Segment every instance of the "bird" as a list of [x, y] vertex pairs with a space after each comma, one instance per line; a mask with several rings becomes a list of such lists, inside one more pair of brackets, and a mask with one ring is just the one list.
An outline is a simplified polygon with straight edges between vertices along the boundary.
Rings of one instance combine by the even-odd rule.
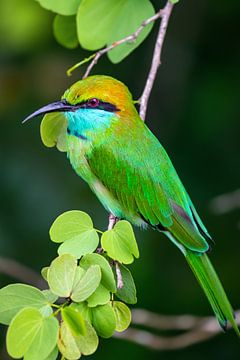
[[67, 122], [66, 138], [67, 146], [67, 155], [74, 170], [86, 182], [108, 212], [118, 219], [124, 219], [137, 226], [145, 228], [150, 227], [164, 233], [177, 248], [181, 251], [203, 290], [221, 327], [225, 331], [230, 324], [239, 337], [239, 330], [232, 307], [216, 272], [208, 256], [212, 239], [198, 214], [167, 153], [159, 141], [140, 117], [130, 92], [125, 84], [115, 78], [104, 75], [94, 75], [78, 81], [65, 91], [61, 100], [44, 106], [27, 117], [24, 122], [38, 116], [53, 112], [63, 112]]

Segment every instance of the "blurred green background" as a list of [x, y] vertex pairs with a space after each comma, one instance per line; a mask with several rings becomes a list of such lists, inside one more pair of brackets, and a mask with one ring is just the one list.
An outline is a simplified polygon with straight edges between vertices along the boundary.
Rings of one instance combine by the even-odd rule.
[[[166, 148], [216, 243], [211, 256], [234, 307], [240, 308], [239, 260], [240, 256], [239, 229], [239, 212], [236, 208], [229, 212], [220, 214], [221, 210], [213, 212], [212, 201], [217, 195], [235, 190], [239, 187], [240, 174], [239, 170], [240, 94], [239, 0], [227, 2], [200, 0], [185, 0], [176, 5], [170, 23], [163, 51], [162, 62], [151, 97], [148, 110], [147, 123]], [[39, 118], [23, 126], [20, 121], [35, 109], [59, 98], [67, 87], [82, 76], [84, 69], [76, 70], [71, 78], [66, 77], [66, 70], [89, 54], [81, 49], [67, 50], [58, 45], [52, 35], [52, 14], [44, 10], [34, 0], [0, 0], [0, 161], [1, 165], [0, 180], [0, 255], [12, 258], [38, 271], [55, 257], [56, 246], [49, 241], [48, 230], [52, 222], [61, 212], [71, 209], [80, 209], [89, 213], [95, 220], [96, 226], [105, 230], [107, 223], [107, 214], [87, 186], [73, 172], [64, 154], [54, 149], [47, 149], [42, 145], [39, 134]], [[212, 314], [206, 299], [178, 250], [163, 236], [151, 230], [147, 232], [136, 230], [141, 256], [132, 267], [138, 290], [138, 306], [159, 313], [208, 315]], [[113, 357], [117, 360], [123, 357], [127, 360], [136, 357], [140, 359], [198, 360], [203, 358], [236, 360], [240, 355], [240, 342], [233, 333], [229, 332], [203, 343], [178, 351], [154, 351], [116, 339], [102, 341], [98, 351], [91, 357], [97, 360]], [[157, 29], [156, 25], [147, 40], [123, 62], [117, 65], [111, 64], [107, 58], [102, 58], [92, 73], [112, 75], [126, 83], [136, 99], [140, 96], [149, 68]], [[1, 286], [17, 280], [0, 275]], [[155, 0], [154, 5], [157, 10], [162, 2]], [[3, 350], [0, 356], [3, 360], [8, 359]], [[1, 327], [3, 335], [5, 328]]]

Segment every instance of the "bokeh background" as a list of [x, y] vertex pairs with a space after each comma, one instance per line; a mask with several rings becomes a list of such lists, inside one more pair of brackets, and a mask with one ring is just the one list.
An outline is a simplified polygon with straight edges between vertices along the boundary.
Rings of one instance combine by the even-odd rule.
[[[240, 3], [236, 0], [227, 2], [202, 0], [195, 1], [185, 0], [176, 5], [170, 23], [163, 51], [162, 62], [151, 97], [148, 110], [147, 123], [166, 148], [208, 228], [216, 241], [211, 256], [234, 307], [240, 308], [240, 283], [239, 278], [240, 250], [239, 193], [231, 196], [229, 208], [224, 207], [227, 203], [214, 201], [218, 195], [235, 191], [239, 187], [240, 81], [239, 15]], [[44, 147], [39, 136], [39, 118], [23, 126], [20, 121], [28, 114], [42, 105], [58, 99], [69, 85], [82, 76], [84, 69], [76, 70], [71, 78], [66, 77], [66, 70], [89, 54], [81, 49], [67, 50], [56, 43], [52, 33], [53, 14], [42, 9], [35, 0], [1, 0], [0, 5], [0, 239], [0, 256], [14, 259], [38, 272], [56, 256], [56, 246], [49, 241], [48, 230], [54, 219], [62, 212], [72, 209], [80, 209], [89, 213], [99, 228], [105, 229], [107, 225], [107, 214], [87, 186], [73, 172], [64, 154]], [[178, 250], [164, 237], [157, 232], [136, 230], [141, 256], [132, 267], [138, 290], [138, 306], [163, 314], [183, 314], [210, 315], [212, 310]], [[166, 351], [158, 352], [116, 339], [102, 341], [98, 351], [90, 359], [131, 359], [135, 357], [139, 359], [197, 360], [203, 358], [236, 360], [240, 355], [240, 342], [232, 331], [203, 343], [178, 351]], [[103, 57], [92, 73], [112, 75], [126, 83], [136, 99], [140, 96], [148, 72], [157, 28], [156, 24], [149, 37], [139, 48], [120, 64], [114, 65]], [[0, 286], [16, 280], [0, 273]], [[1, 360], [9, 359], [2, 349]], [[154, 3], [156, 10], [162, 2], [155, 0]], [[3, 336], [5, 328], [1, 326], [1, 332]]]

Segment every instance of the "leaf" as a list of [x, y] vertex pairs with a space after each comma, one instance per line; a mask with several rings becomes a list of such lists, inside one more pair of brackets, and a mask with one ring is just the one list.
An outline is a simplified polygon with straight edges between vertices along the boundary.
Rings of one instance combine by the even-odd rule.
[[41, 360], [47, 357], [53, 350], [57, 342], [58, 326], [58, 321], [53, 317], [44, 318], [38, 310], [34, 308], [25, 308], [18, 313], [13, 319], [8, 329], [7, 336], [7, 348], [9, 355], [15, 358], [20, 358], [24, 356], [24, 360]]
[[[144, 20], [152, 16], [155, 12], [150, 0], [141, 0], [140, 5], [138, 0], [110, 0], [101, 1], [97, 0], [82, 0], [77, 13], [77, 29], [79, 41], [82, 47], [88, 50], [96, 50], [106, 45], [109, 45], [122, 38], [135, 32], [142, 22]], [[149, 24], [142, 32], [136, 41], [136, 42], [129, 44], [124, 44], [117, 47], [108, 54], [111, 61], [114, 62], [119, 62], [138, 46], [146, 37], [150, 31], [153, 24]]]
[[96, 231], [93, 227], [92, 221], [89, 215], [81, 211], [73, 210], [74, 211], [69, 211], [62, 214], [55, 220], [50, 229], [50, 237], [52, 241], [58, 243], [63, 242], [63, 244], [59, 247], [58, 252], [61, 255], [66, 253], [71, 254], [78, 258], [88, 253], [91, 253], [97, 248], [99, 241], [98, 235]]
[[110, 304], [105, 304], [107, 305], [103, 305], [92, 308], [92, 323], [98, 335], [104, 338], [108, 338], [112, 336], [115, 330], [116, 326], [116, 320], [113, 308]]
[[67, 141], [66, 143], [67, 135], [67, 119], [66, 119], [64, 114], [60, 112], [52, 112], [54, 113], [49, 113], [44, 116], [41, 122], [40, 129], [41, 140], [46, 147], [52, 147], [56, 146], [58, 150], [62, 152], [66, 152], [67, 150]]
[[73, 308], [69, 307], [66, 307], [62, 309], [61, 313], [63, 321], [65, 322], [71, 331], [73, 335], [77, 336], [80, 335], [86, 335], [85, 322], [82, 316], [79, 311], [78, 311]]
[[62, 15], [73, 15], [77, 13], [77, 10], [81, 0], [37, 0], [40, 4], [43, 7], [47, 9]]
[[53, 293], [52, 292], [50, 289], [45, 289], [47, 290], [42, 290], [42, 292], [46, 299], [49, 303], [54, 303], [58, 300], [58, 296]]
[[96, 332], [92, 326], [91, 325], [91, 324], [86, 321], [85, 320], [86, 334], [83, 336], [79, 336], [76, 340], [77, 345], [83, 355], [89, 355], [93, 354], [96, 350], [98, 346], [99, 341]]
[[47, 267], [43, 267], [41, 270], [41, 274], [44, 280], [47, 281], [48, 281], [48, 274], [49, 266]]
[[26, 307], [31, 307], [39, 309], [49, 304], [48, 303], [45, 297], [40, 290], [32, 286], [23, 284], [12, 284], [0, 289], [0, 323], [8, 325], [14, 316], [22, 309]]
[[116, 296], [121, 300], [129, 304], [135, 304], [137, 303], [136, 290], [135, 284], [132, 276], [130, 271], [123, 265], [119, 264], [119, 267], [121, 272], [123, 284], [123, 287], [117, 290]]
[[58, 356], [59, 350], [58, 352], [58, 347], [56, 346], [53, 350], [44, 360], [56, 360]]
[[103, 248], [107, 253], [109, 257], [122, 263], [128, 264], [132, 263], [134, 259], [133, 254], [137, 258], [139, 257], [139, 253], [137, 244], [131, 224], [127, 221], [123, 220], [118, 222], [117, 222], [113, 229], [107, 231], [103, 233], [101, 240], [101, 244]]
[[80, 302], [85, 301], [88, 297], [92, 295], [93, 293], [97, 288], [98, 287], [101, 280], [101, 270], [99, 266], [98, 265], [94, 265], [89, 267], [89, 268], [79, 281], [75, 286], [72, 291], [71, 295], [71, 299], [76, 302]]
[[98, 337], [93, 327], [85, 320], [86, 335], [82, 336], [74, 337], [64, 322], [62, 322], [60, 329], [59, 338], [58, 343], [59, 349], [65, 358], [71, 360], [76, 360], [80, 358], [81, 354], [85, 355], [89, 355], [93, 354], [96, 350], [98, 346]]
[[80, 262], [81, 267], [85, 269], [86, 270], [89, 266], [94, 265], [99, 265], [101, 268], [102, 277], [101, 281], [102, 285], [110, 291], [114, 293], [116, 292], [116, 284], [113, 273], [112, 269], [109, 263], [102, 255], [93, 253], [94, 254], [88, 254], [82, 257], [81, 261]]
[[67, 16], [57, 15], [54, 19], [53, 25], [53, 29], [54, 35], [57, 41], [63, 46], [69, 49], [73, 49], [77, 47], [78, 45], [78, 39], [76, 29], [76, 17], [74, 16]]
[[69, 360], [77, 360], [81, 357], [81, 353], [77, 346], [75, 339], [66, 323], [62, 322], [60, 326], [60, 328], [58, 340], [58, 347], [63, 357]]
[[72, 255], [66, 254], [61, 256], [60, 256], [53, 260], [50, 266], [48, 276], [48, 281], [50, 289], [53, 293], [61, 297], [69, 297], [71, 293], [73, 286], [75, 277], [75, 273], [77, 268], [77, 261]]
[[100, 283], [98, 287], [95, 291], [90, 297], [88, 297], [86, 301], [87, 301], [89, 307], [94, 307], [98, 305], [103, 305], [109, 302], [110, 300], [110, 292], [101, 284]]
[[123, 303], [118, 301], [114, 301], [113, 304], [113, 309], [115, 314], [116, 320], [116, 331], [121, 332], [127, 329], [129, 326], [131, 322], [131, 312], [129, 308]]
[[74, 309], [80, 312], [84, 319], [88, 321], [90, 323], [92, 323], [92, 317], [91, 308], [89, 308], [86, 302], [83, 302], [79, 303], [73, 303], [69, 306]]

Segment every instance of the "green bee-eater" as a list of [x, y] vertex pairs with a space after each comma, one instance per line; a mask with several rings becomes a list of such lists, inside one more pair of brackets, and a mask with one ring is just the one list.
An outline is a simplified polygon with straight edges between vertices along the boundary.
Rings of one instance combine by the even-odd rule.
[[180, 249], [204, 291], [222, 328], [226, 330], [228, 321], [239, 336], [239, 330], [230, 304], [219, 279], [207, 255], [211, 238], [200, 218], [172, 163], [163, 147], [139, 116], [128, 88], [115, 78], [100, 76], [91, 76], [72, 85], [64, 94], [61, 100], [43, 107], [26, 118], [27, 120], [38, 115], [53, 112], [64, 112], [67, 122], [67, 153], [71, 164], [76, 173], [86, 181], [108, 212], [120, 219], [126, 219], [135, 225], [145, 227], [149, 226], [165, 233], [172, 242]]

